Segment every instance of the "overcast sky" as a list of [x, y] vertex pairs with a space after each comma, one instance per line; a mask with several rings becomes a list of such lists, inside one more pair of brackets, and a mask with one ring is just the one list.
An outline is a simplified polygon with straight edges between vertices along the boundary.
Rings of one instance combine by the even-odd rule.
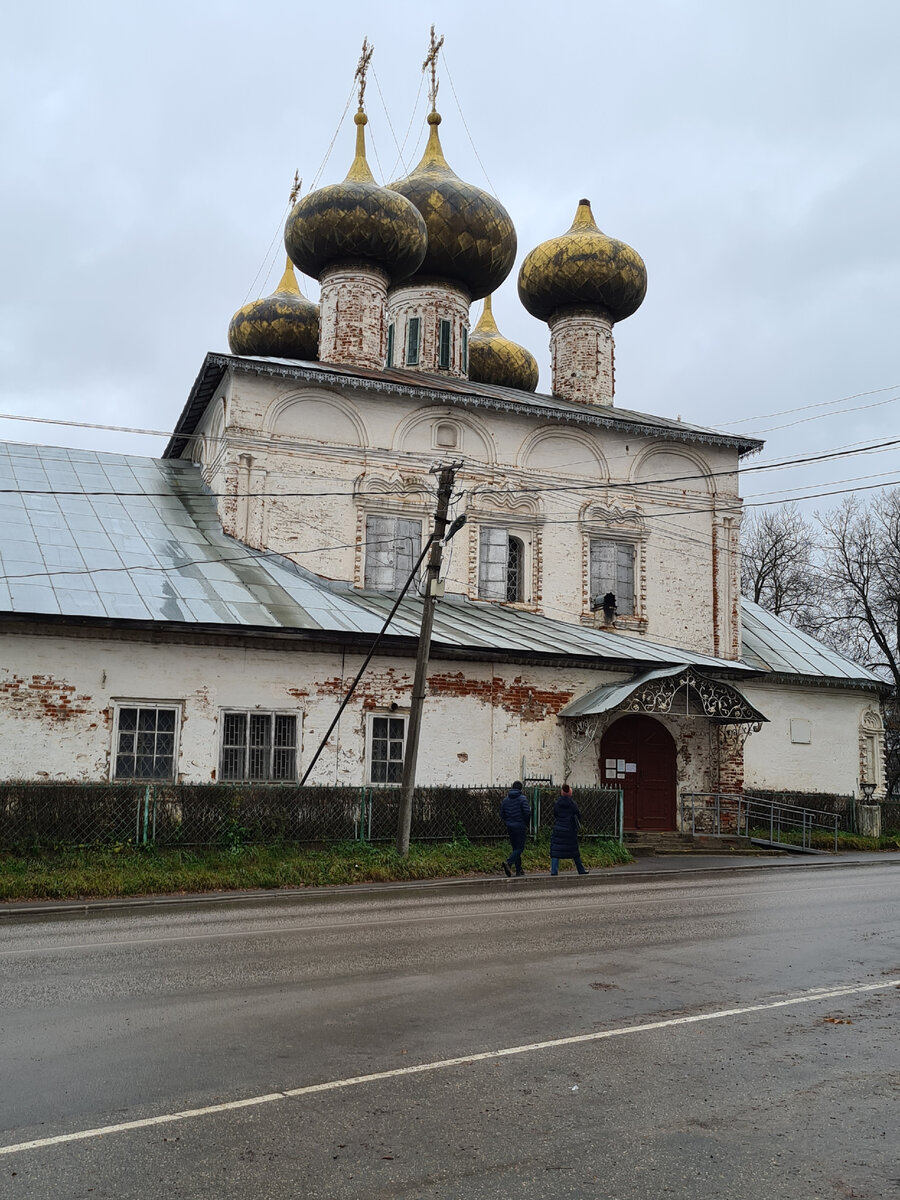
[[[897, 354], [900, 287], [900, 5], [894, 0], [653, 0], [535, 3], [284, 3], [47, 1], [40, 5], [6, 5], [0, 49], [0, 306], [0, 409], [4, 413], [170, 430], [208, 350], [227, 350], [227, 322], [245, 299], [272, 291], [284, 264], [281, 234], [294, 168], [309, 186], [319, 171], [347, 104], [362, 37], [376, 46], [367, 98], [371, 166], [384, 183], [415, 165], [424, 143], [426, 103], [420, 75], [432, 19], [446, 38], [438, 102], [444, 151], [454, 171], [500, 197], [518, 229], [519, 261], [493, 303], [500, 329], [537, 354], [543, 391], [549, 390], [548, 329], [521, 309], [514, 286], [519, 262], [534, 245], [569, 228], [579, 197], [589, 197], [600, 228], [636, 247], [648, 266], [649, 287], [642, 309], [615, 329], [618, 405], [766, 437], [765, 459], [822, 451], [898, 432], [900, 365]], [[900, 455], [894, 450], [807, 469], [747, 475], [741, 490], [751, 497], [884, 472], [883, 481], [900, 481]], [[159, 454], [163, 439], [2, 420], [0, 436], [19, 440]], [[352, 103], [319, 182], [343, 179], [353, 154]], [[773, 418], [765, 415], [825, 403], [828, 407]], [[307, 294], [317, 299], [317, 284], [302, 277]]]

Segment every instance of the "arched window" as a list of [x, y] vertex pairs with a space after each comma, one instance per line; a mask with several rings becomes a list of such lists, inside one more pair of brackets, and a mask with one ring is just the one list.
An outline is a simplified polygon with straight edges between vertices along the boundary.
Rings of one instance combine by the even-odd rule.
[[500, 526], [482, 526], [480, 531], [478, 594], [480, 599], [511, 602], [525, 602], [529, 600], [527, 575], [528, 567], [528, 552], [525, 537], [510, 534], [507, 528]]

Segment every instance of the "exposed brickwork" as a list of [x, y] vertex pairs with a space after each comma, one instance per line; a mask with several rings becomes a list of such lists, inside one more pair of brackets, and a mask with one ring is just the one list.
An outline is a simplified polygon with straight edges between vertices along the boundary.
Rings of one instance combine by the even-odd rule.
[[743, 739], [739, 737], [729, 736], [725, 728], [719, 726], [716, 731], [718, 738], [718, 784], [715, 790], [722, 793], [742, 794], [744, 784], [744, 746]]
[[614, 344], [611, 321], [594, 309], [564, 309], [557, 312], [549, 319], [552, 381], [552, 394], [572, 402], [600, 405], [612, 405], [614, 394]]
[[488, 679], [473, 679], [460, 671], [429, 675], [428, 680], [429, 693], [435, 696], [471, 698], [517, 715], [524, 721], [540, 721], [555, 715], [572, 699], [573, 691], [554, 689], [541, 690], [528, 683], [521, 675], [508, 682], [498, 675]]
[[14, 716], [24, 718], [37, 718], [52, 722], [65, 722], [88, 713], [91, 697], [77, 694], [75, 686], [46, 675], [33, 675], [29, 678], [14, 675], [0, 685], [0, 705]]
[[[468, 336], [470, 295], [461, 288], [436, 281], [398, 287], [391, 290], [388, 297], [388, 323], [394, 325], [394, 367], [466, 378], [467, 372], [462, 365], [463, 329]], [[418, 317], [420, 321], [420, 344], [417, 364], [407, 364], [407, 338], [409, 317]], [[440, 367], [440, 319], [450, 320], [451, 326], [449, 367]]]
[[321, 361], [379, 369], [384, 368], [386, 349], [387, 274], [370, 265], [356, 264], [330, 267], [321, 274], [319, 357]]

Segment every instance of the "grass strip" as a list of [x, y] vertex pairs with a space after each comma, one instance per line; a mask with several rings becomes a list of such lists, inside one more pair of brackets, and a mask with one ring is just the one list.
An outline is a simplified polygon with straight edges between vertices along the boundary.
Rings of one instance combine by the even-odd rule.
[[[502, 859], [509, 853], [508, 843], [413, 843], [408, 859], [400, 858], [391, 847], [353, 842], [316, 849], [288, 845], [272, 846], [241, 845], [228, 848], [191, 847], [171, 848], [120, 846], [73, 847], [14, 854], [0, 853], [0, 900], [64, 900], [346, 884], [500, 875]], [[585, 840], [581, 845], [583, 860], [588, 867], [605, 867], [632, 861], [627, 849], [614, 842]], [[545, 873], [549, 870], [549, 842], [529, 843], [522, 860], [526, 872]]]

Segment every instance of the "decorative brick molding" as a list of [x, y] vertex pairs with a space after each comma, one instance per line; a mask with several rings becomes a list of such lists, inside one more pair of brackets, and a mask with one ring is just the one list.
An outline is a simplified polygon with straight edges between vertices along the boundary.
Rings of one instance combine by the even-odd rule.
[[614, 353], [613, 322], [596, 309], [564, 308], [554, 313], [549, 320], [552, 381], [552, 394], [569, 401], [595, 405], [612, 405], [614, 393]]
[[370, 264], [356, 263], [329, 267], [321, 273], [319, 360], [324, 361], [381, 370], [385, 362], [387, 330], [386, 316], [388, 275]]
[[[444, 281], [432, 280], [392, 288], [388, 296], [388, 324], [394, 325], [392, 367], [463, 378], [467, 377], [467, 345], [471, 299], [467, 291]], [[418, 319], [418, 344], [415, 362], [408, 362], [410, 319]], [[445, 365], [441, 364], [441, 320], [449, 322], [449, 344], [445, 343], [448, 356]]]

